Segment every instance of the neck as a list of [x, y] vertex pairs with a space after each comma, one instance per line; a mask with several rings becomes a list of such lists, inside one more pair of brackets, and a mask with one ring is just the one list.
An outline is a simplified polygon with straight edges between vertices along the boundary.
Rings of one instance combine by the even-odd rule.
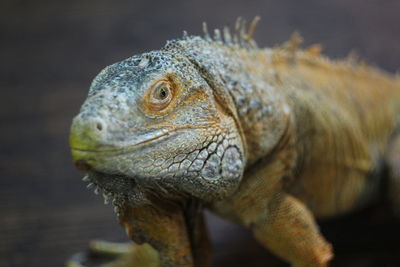
[[247, 165], [249, 166], [261, 158], [269, 154], [277, 145], [287, 130], [289, 122], [290, 109], [286, 102], [284, 97], [277, 90], [266, 83], [262, 83], [258, 82], [252, 89], [250, 93], [242, 88], [236, 88], [230, 91], [235, 91], [233, 96], [237, 109], [238, 115], [243, 131], [247, 148]]

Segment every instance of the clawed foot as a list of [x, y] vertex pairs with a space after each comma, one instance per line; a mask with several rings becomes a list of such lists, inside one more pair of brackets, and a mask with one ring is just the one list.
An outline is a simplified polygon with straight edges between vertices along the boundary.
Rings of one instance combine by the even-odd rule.
[[105, 267], [159, 267], [159, 256], [157, 251], [148, 244], [139, 245], [132, 243], [119, 243], [95, 240], [89, 243], [89, 253], [80, 253], [73, 255], [66, 265], [68, 267], [86, 267], [90, 266]]

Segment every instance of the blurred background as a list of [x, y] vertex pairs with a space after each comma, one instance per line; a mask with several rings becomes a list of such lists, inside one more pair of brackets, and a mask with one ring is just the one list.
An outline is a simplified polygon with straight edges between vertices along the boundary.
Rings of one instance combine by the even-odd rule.
[[[121, 1], [93, 0], [89, 1], [75, 0], [64, 1], [44, 0], [29, 1], [21, 0], [1, 0], [0, 5], [0, 230], [0, 266], [61, 266], [72, 254], [86, 249], [90, 239], [127, 240], [124, 232], [117, 223], [111, 206], [105, 206], [101, 197], [86, 189], [81, 179], [82, 174], [75, 170], [71, 162], [68, 146], [68, 133], [72, 117], [76, 114], [85, 97], [92, 78], [105, 66], [135, 54], [163, 47], [166, 40], [180, 37], [184, 29], [193, 34], [201, 34], [201, 23], [206, 20], [211, 28], [232, 25], [239, 15], [251, 20], [256, 14], [262, 17], [254, 36], [260, 46], [274, 46], [287, 40], [293, 31], [299, 31], [305, 39], [305, 46], [315, 43], [323, 44], [324, 53], [334, 58], [344, 57], [351, 51], [355, 51], [365, 60], [391, 72], [400, 67], [400, 0], [297, 0], [239, 1], [205, 0], [167, 1], [141, 0]], [[378, 209], [331, 222], [322, 223], [321, 229], [333, 243], [337, 254], [332, 266], [400, 266], [399, 222], [381, 220], [383, 211]], [[286, 266], [255, 243], [248, 231], [210, 215], [208, 217], [215, 249], [215, 266]]]

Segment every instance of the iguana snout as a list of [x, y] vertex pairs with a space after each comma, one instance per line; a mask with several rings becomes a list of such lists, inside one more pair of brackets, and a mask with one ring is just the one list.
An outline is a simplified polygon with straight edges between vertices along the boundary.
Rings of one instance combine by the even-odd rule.
[[107, 130], [106, 127], [107, 124], [100, 118], [95, 117], [91, 118], [85, 118], [80, 114], [74, 118], [71, 128], [70, 141], [70, 145], [72, 149], [76, 150], [89, 151], [98, 150], [104, 138], [104, 134]]
[[101, 118], [94, 116], [86, 116], [82, 113], [74, 118], [71, 128], [70, 138], [69, 140], [72, 153], [73, 160], [76, 167], [80, 170], [84, 172], [88, 172], [94, 167], [95, 163], [94, 157], [90, 155], [105, 149], [106, 149], [103, 143], [105, 133], [107, 130], [106, 124]]

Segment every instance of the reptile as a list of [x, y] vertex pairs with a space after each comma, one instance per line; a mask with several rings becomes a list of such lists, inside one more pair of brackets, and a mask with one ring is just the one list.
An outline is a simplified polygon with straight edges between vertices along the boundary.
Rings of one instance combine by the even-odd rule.
[[362, 62], [350, 59], [332, 60], [320, 54], [320, 46], [316, 45], [303, 49], [299, 47], [301, 38], [296, 34], [285, 44], [272, 48], [259, 48], [252, 37], [257, 18], [247, 27], [244, 19], [239, 19], [233, 31], [226, 27], [221, 30], [216, 29], [212, 37], [204, 26], [204, 36], [194, 36], [184, 33], [183, 37], [170, 41], [161, 49], [136, 55], [107, 67], [99, 73], [92, 83], [87, 97], [71, 126], [70, 143], [73, 160], [77, 168], [86, 173], [85, 180], [98, 191], [102, 190], [106, 199], [112, 200], [119, 222], [136, 245], [125, 259], [126, 266], [209, 266], [211, 262], [210, 244], [203, 216], [204, 209], [208, 209], [224, 218], [249, 228], [258, 242], [275, 255], [294, 266], [327, 266], [334, 255], [332, 246], [320, 233], [316, 220], [337, 217], [363, 208], [377, 201], [382, 191], [384, 169], [388, 172], [387, 193], [394, 209], [400, 206], [400, 161], [400, 81], [399, 77]]

